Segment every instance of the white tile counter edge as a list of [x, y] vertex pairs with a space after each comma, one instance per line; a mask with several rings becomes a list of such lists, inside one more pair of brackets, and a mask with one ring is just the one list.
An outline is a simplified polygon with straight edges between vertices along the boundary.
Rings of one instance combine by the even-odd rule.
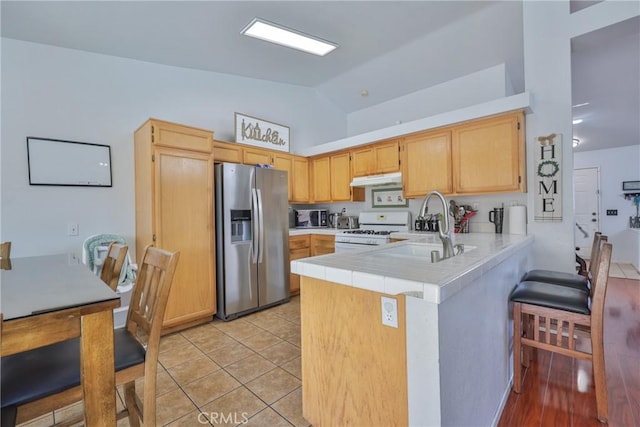
[[[364, 249], [336, 254], [331, 254], [291, 261], [291, 273], [388, 294], [405, 294], [411, 297], [418, 297], [430, 302], [438, 304], [444, 301], [506, 259], [516, 251], [533, 244], [533, 236], [485, 233], [455, 234], [455, 242], [476, 247], [473, 251], [433, 264], [428, 259], [423, 262], [419, 262], [409, 259], [380, 264], [380, 257], [375, 258], [367, 256], [368, 252], [379, 250], [382, 246], [369, 247]], [[420, 243], [441, 243], [436, 233], [410, 233], [393, 233], [392, 237]], [[407, 245], [406, 241], [387, 245]]]

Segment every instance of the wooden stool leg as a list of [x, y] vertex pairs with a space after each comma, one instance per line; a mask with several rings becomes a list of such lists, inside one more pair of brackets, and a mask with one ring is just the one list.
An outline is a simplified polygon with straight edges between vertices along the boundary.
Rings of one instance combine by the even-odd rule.
[[522, 325], [521, 304], [515, 302], [513, 312], [514, 331], [513, 342], [514, 349], [513, 366], [514, 375], [513, 386], [513, 391], [518, 394], [521, 392], [522, 376], [522, 347], [521, 343], [522, 329]]
[[594, 379], [594, 383], [596, 395], [597, 417], [600, 422], [607, 423], [608, 417], [608, 397], [606, 381], [606, 376], [604, 352], [602, 336], [596, 331], [592, 329], [592, 362]]

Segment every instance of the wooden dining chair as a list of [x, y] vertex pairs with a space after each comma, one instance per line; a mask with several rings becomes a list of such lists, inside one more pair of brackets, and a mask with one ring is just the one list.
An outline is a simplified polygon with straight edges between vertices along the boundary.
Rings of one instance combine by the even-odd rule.
[[111, 289], [115, 291], [118, 285], [125, 259], [128, 250], [128, 246], [111, 242], [109, 245], [106, 257], [104, 260], [100, 276], [101, 280], [107, 284]]
[[0, 258], [4, 259], [9, 258], [10, 258], [11, 246], [11, 242], [10, 241], [6, 242], [0, 243]]
[[592, 286], [593, 295], [589, 296], [577, 289], [540, 282], [520, 282], [509, 297], [513, 303], [514, 329], [514, 375], [513, 390], [517, 393], [521, 393], [523, 377], [521, 365], [529, 366], [528, 353], [523, 352], [523, 348], [536, 348], [565, 355], [574, 358], [590, 360], [592, 364], [596, 398], [597, 419], [606, 424], [608, 416], [608, 404], [603, 340], [603, 327], [604, 309], [612, 247], [611, 243], [604, 243], [601, 249]]
[[[118, 419], [129, 417], [130, 426], [156, 426], [156, 378], [161, 328], [169, 293], [179, 256], [178, 252], [172, 253], [150, 246], [146, 246], [129, 306], [125, 328], [115, 329], [114, 336], [116, 385], [124, 385], [126, 408], [118, 414]], [[2, 358], [1, 398], [3, 407], [18, 406], [17, 422], [21, 423], [81, 400], [80, 361], [79, 339], [73, 339]], [[144, 376], [142, 396], [143, 402], [136, 395], [135, 380]], [[80, 417], [67, 422], [71, 424], [82, 421]]]

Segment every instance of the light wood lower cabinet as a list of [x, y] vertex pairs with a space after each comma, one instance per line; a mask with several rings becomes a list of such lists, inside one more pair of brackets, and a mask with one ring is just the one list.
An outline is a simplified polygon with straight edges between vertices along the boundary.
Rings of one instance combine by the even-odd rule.
[[[136, 246], [136, 257], [141, 257], [146, 246], [150, 244], [171, 251], [179, 251], [181, 255], [174, 277], [164, 317], [163, 328], [172, 330], [209, 320], [216, 310], [214, 205], [213, 190], [214, 181], [212, 147], [212, 132], [200, 129], [149, 119], [134, 134], [135, 170]], [[205, 149], [208, 140], [208, 153]]]
[[312, 233], [310, 242], [311, 250], [311, 256], [315, 256], [334, 253], [335, 251], [335, 235], [313, 234]]
[[[310, 235], [300, 235], [298, 236], [291, 236], [289, 239], [289, 251], [290, 261], [303, 258], [306, 258], [310, 256]], [[291, 295], [295, 295], [299, 293], [300, 289], [300, 276], [296, 274], [290, 273], [290, 291]]]

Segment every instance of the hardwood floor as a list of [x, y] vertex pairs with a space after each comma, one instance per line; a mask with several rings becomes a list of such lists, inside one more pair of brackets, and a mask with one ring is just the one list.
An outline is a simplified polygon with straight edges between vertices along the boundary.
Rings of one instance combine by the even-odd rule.
[[[596, 418], [595, 399], [591, 362], [575, 359], [541, 350], [535, 350], [534, 359], [525, 373], [521, 395], [511, 392], [498, 425], [502, 427], [559, 426], [602, 426]], [[635, 280], [610, 277], [605, 304], [605, 352], [609, 410], [609, 426], [640, 427], [640, 280]]]

